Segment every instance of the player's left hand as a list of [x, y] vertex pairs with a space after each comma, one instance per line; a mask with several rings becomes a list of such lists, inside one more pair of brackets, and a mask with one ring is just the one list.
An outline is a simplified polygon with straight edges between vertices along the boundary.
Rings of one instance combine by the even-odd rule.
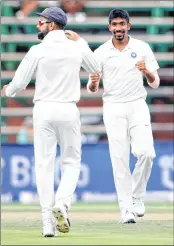
[[2, 90], [1, 91], [1, 96], [5, 96], [6, 98], [6, 88], [8, 87], [8, 83], [7, 85], [4, 85]]
[[142, 61], [137, 62], [135, 66], [136, 66], [136, 68], [140, 70], [144, 75], [146, 75], [148, 71], [146, 67], [145, 63], [142, 59]]
[[65, 30], [65, 34], [67, 38], [71, 40], [76, 41], [79, 39], [80, 39], [80, 37], [76, 32], [69, 30]]

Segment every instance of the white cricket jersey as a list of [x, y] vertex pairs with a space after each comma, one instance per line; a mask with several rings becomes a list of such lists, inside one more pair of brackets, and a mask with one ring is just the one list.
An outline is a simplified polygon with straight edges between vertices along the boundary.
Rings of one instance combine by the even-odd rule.
[[78, 102], [80, 98], [80, 81], [79, 74], [81, 66], [89, 73], [95, 74], [99, 72], [100, 68], [93, 54], [85, 40], [81, 39], [74, 41], [67, 39], [63, 30], [56, 30], [49, 32], [41, 43], [33, 46], [28, 52], [20, 64], [18, 68], [12, 81], [6, 90], [6, 95], [9, 97], [14, 97], [16, 93], [26, 88], [32, 77], [35, 72], [36, 74], [35, 93], [34, 98], [34, 102], [41, 100], [44, 101], [65, 102]]
[[94, 52], [97, 59], [100, 64], [102, 75], [104, 90], [103, 98], [104, 102], [125, 102], [132, 101], [141, 97], [146, 98], [147, 93], [143, 85], [143, 75], [135, 66], [138, 61], [144, 60], [147, 68], [151, 72], [156, 71], [159, 67], [154, 55], [149, 45], [146, 43], [140, 40], [132, 38], [130, 37], [128, 45], [127, 45], [122, 52], [115, 48], [112, 42], [112, 38], [106, 42], [97, 49]]

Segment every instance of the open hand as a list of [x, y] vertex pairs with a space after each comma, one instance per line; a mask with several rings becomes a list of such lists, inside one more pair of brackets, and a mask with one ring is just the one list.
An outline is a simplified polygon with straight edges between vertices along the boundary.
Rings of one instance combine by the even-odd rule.
[[76, 32], [69, 30], [65, 30], [65, 34], [67, 38], [71, 40], [76, 41], [79, 39], [80, 39], [80, 37]]

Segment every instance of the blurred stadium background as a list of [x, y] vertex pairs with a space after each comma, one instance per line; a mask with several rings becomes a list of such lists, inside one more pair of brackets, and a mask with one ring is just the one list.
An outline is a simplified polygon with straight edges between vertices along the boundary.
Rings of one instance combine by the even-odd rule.
[[[148, 184], [146, 202], [147, 213], [143, 219], [139, 219], [137, 225], [125, 227], [118, 224], [119, 216], [118, 206], [115, 202], [117, 198], [115, 192], [110, 159], [108, 149], [108, 145], [102, 118], [102, 82], [99, 92], [93, 95], [87, 93], [86, 88], [88, 76], [84, 70], [80, 71], [82, 97], [78, 104], [81, 112], [83, 138], [82, 161], [81, 174], [74, 197], [74, 202], [78, 201], [72, 208], [70, 215], [72, 222], [72, 228], [70, 234], [46, 241], [39, 236], [41, 228], [41, 217], [39, 211], [34, 172], [34, 163], [32, 141], [33, 137], [32, 124], [32, 99], [34, 91], [34, 77], [26, 90], [22, 92], [14, 99], [7, 99], [1, 96], [1, 131], [2, 155], [1, 159], [2, 175], [2, 190], [1, 194], [2, 210], [2, 245], [51, 245], [90, 244], [107, 245], [111, 244], [148, 245], [173, 245], [173, 190], [174, 186], [173, 145], [174, 135], [173, 114], [174, 90], [173, 35], [174, 31], [173, 20], [173, 1], [149, 1], [85, 0], [84, 5], [79, 14], [73, 16], [68, 12], [69, 23], [67, 28], [76, 31], [87, 40], [93, 51], [110, 37], [107, 26], [107, 17], [110, 10], [114, 8], [122, 8], [129, 11], [132, 25], [131, 36], [144, 40], [150, 44], [155, 54], [160, 66], [159, 72], [161, 80], [161, 85], [157, 90], [153, 90], [145, 83], [148, 93], [147, 101], [151, 112], [153, 131], [155, 141], [156, 155], [151, 177]], [[35, 1], [1, 0], [1, 87], [12, 80], [15, 71], [21, 60], [32, 45], [38, 43], [36, 26], [38, 19], [33, 12], [40, 11], [49, 6], [61, 6], [62, 1]], [[19, 14], [24, 4], [34, 9], [25, 19]], [[60, 170], [56, 164], [55, 181], [55, 190], [60, 180]], [[131, 155], [130, 166], [132, 171], [136, 160]], [[59, 163], [59, 148], [56, 162]]]
[[[145, 83], [148, 93], [147, 101], [151, 112], [153, 131], [157, 156], [154, 162], [154, 166], [148, 189], [148, 198], [159, 201], [161, 199], [168, 201], [173, 200], [173, 144], [174, 134], [173, 115], [174, 111], [173, 107], [174, 97], [173, 77], [174, 73], [173, 48], [173, 34], [174, 30], [173, 21], [173, 1], [104, 1], [86, 0], [79, 16], [73, 19], [69, 17], [69, 22], [67, 28], [78, 32], [89, 44], [93, 51], [101, 44], [110, 38], [110, 34], [107, 27], [108, 21], [107, 17], [110, 10], [114, 8], [122, 8], [129, 12], [132, 25], [130, 34], [134, 37], [144, 40], [150, 44], [155, 54], [160, 66], [159, 74], [161, 79], [161, 86], [156, 90], [152, 89]], [[26, 91], [23, 91], [14, 99], [1, 98], [1, 132], [2, 154], [2, 202], [17, 201], [34, 201], [36, 188], [34, 183], [33, 162], [32, 135], [32, 99], [34, 91], [34, 76]], [[108, 150], [108, 145], [102, 118], [102, 82], [100, 85], [101, 88], [97, 94], [88, 94], [86, 90], [86, 84], [89, 77], [85, 71], [81, 70], [80, 74], [81, 82], [81, 89], [82, 97], [78, 104], [81, 114], [83, 138], [82, 173], [79, 182], [75, 199], [85, 201], [96, 200], [104, 200], [113, 201], [115, 197], [111, 166]], [[38, 43], [36, 25], [39, 18], [35, 16], [34, 11], [42, 11], [45, 7], [54, 6], [61, 6], [61, 1], [29, 1], [30, 3], [37, 2], [35, 8], [29, 15], [24, 18], [19, 18], [19, 11], [24, 1], [11, 0], [2, 0], [1, 6], [1, 87], [12, 80], [15, 71], [25, 54], [31, 46]], [[133, 168], [135, 159], [131, 156], [131, 169]], [[102, 179], [106, 179], [106, 186], [103, 185]]]

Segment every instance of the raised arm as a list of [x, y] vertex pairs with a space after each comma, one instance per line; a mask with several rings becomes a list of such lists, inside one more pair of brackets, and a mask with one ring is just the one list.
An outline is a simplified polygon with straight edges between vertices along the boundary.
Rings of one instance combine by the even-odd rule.
[[76, 42], [78, 46], [81, 51], [82, 55], [82, 66], [88, 73], [95, 74], [99, 72], [100, 72], [100, 67], [96, 59], [95, 58], [94, 54], [89, 47], [87, 42], [82, 38], [80, 38], [80, 37], [77, 33], [70, 30], [66, 30], [65, 33], [68, 38], [72, 40], [76, 41]]

